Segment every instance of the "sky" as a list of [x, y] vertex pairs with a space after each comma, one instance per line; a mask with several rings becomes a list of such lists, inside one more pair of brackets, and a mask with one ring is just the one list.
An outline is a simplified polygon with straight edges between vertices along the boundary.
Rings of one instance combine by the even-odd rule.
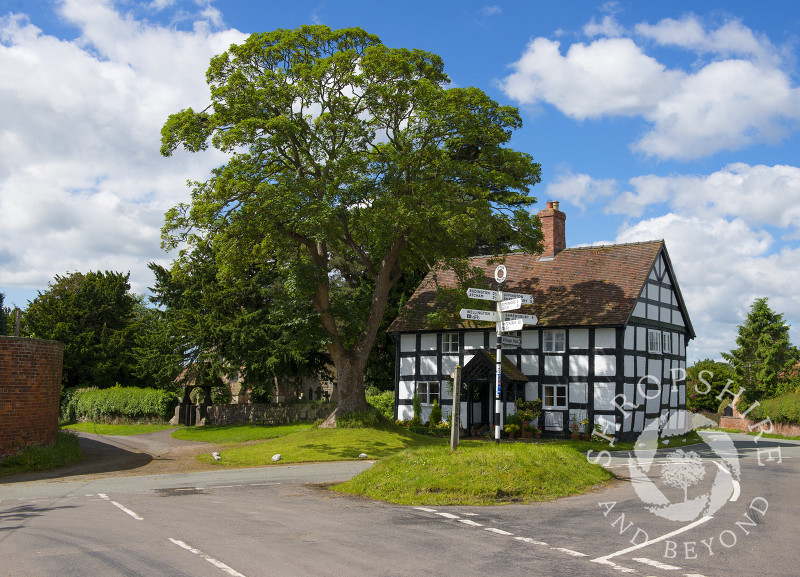
[[310, 24], [363, 28], [391, 47], [417, 48], [441, 55], [452, 86], [476, 86], [500, 103], [519, 107], [524, 125], [512, 136], [511, 147], [531, 154], [542, 167], [542, 181], [532, 189], [537, 213], [548, 200], [558, 200], [565, 215], [568, 247], [664, 239], [697, 336], [688, 349], [689, 363], [735, 349], [736, 332], [756, 298], [768, 297], [770, 307], [791, 324], [791, 341], [800, 345], [800, 4], [743, 1], [591, 2], [432, 0], [381, 1], [161, 0], [0, 0], [0, 289], [7, 305], [24, 307], [58, 275], [96, 270], [129, 272], [133, 292], [145, 294], [154, 281], [147, 263], [169, 264], [174, 257], [160, 248], [164, 212], [189, 198], [188, 180], [203, 180], [226, 159], [217, 151], [160, 157], [160, 129], [169, 115], [185, 108], [203, 109], [209, 102], [205, 74], [210, 58], [253, 33]]

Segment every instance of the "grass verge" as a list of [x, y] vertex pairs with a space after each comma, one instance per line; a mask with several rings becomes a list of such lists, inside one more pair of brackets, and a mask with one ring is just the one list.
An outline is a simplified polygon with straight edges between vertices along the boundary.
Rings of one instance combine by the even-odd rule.
[[84, 460], [84, 456], [79, 446], [78, 438], [74, 433], [59, 431], [54, 444], [47, 446], [32, 446], [25, 449], [20, 454], [9, 457], [0, 464], [0, 476], [46, 470], [82, 462]]
[[[762, 433], [760, 437], [779, 440], [791, 440], [795, 441], [800, 440], [800, 436], [786, 436], [778, 434], [772, 433]], [[743, 431], [738, 429], [718, 428], [714, 430], [729, 433], [733, 433], [746, 434], [752, 436], [759, 436], [759, 431]]]
[[271, 464], [272, 455], [281, 454], [280, 464], [306, 462], [322, 462], [358, 459], [361, 453], [366, 453], [369, 459], [380, 459], [385, 458], [405, 449], [433, 445], [444, 445], [443, 440], [403, 431], [395, 431], [390, 429], [350, 428], [318, 429], [310, 428], [253, 445], [229, 448], [221, 451], [221, 459], [217, 462], [209, 455], [198, 455], [198, 460], [223, 466], [244, 467]]
[[233, 443], [238, 443], [255, 440], [265, 440], [309, 430], [314, 426], [310, 424], [293, 424], [272, 426], [262, 425], [236, 425], [192, 427], [181, 428], [172, 433], [172, 438], [183, 440], [207, 442], [222, 444]]
[[573, 448], [554, 444], [522, 443], [502, 443], [464, 442], [455, 453], [445, 445], [419, 447], [390, 456], [347, 482], [332, 487], [337, 491], [360, 495], [399, 504], [430, 505], [491, 505], [509, 503], [528, 503], [547, 500], [579, 493], [601, 485], [613, 478], [612, 474], [597, 465], [590, 464], [587, 459]]
[[168, 424], [109, 424], [89, 422], [82, 422], [63, 426], [62, 429], [104, 435], [127, 436], [157, 432], [163, 430], [175, 428]]

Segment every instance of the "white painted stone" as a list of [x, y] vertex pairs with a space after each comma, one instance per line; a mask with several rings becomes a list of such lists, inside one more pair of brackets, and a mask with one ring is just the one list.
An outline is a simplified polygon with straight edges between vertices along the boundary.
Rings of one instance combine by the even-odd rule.
[[365, 453], [360, 453], [359, 456], [360, 459], [365, 459], [367, 458], [367, 454]]
[[271, 459], [273, 462], [277, 462], [281, 460], [281, 454], [276, 454], [272, 456]]

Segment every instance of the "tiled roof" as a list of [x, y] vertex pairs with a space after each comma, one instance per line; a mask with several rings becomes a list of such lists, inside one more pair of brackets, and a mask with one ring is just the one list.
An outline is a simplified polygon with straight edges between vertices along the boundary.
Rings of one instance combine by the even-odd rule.
[[[658, 255], [664, 246], [663, 240], [649, 242], [563, 249], [551, 259], [539, 259], [538, 255], [515, 253], [507, 255], [504, 262], [508, 272], [502, 290], [532, 295], [534, 302], [514, 312], [537, 315], [538, 325], [548, 327], [587, 326], [621, 326], [626, 324]], [[494, 310], [494, 303], [470, 299], [461, 303], [440, 302], [435, 299], [437, 282], [441, 286], [457, 288], [456, 274], [451, 270], [441, 269], [429, 272], [388, 330], [393, 333], [465, 328], [492, 327], [492, 323], [465, 321], [458, 317], [460, 307]], [[482, 267], [485, 277], [485, 284], [476, 288], [495, 288], [494, 271], [499, 261], [492, 256], [470, 258], [470, 265]], [[447, 308], [447, 320], [437, 325], [430, 324], [427, 314]]]

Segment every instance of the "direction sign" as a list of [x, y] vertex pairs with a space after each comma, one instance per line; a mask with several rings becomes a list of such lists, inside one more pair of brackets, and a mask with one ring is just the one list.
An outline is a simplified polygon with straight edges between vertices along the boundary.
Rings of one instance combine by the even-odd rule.
[[524, 323], [520, 318], [516, 320], [510, 320], [498, 322], [496, 326], [496, 330], [500, 333], [514, 331], [522, 330]]
[[504, 320], [522, 320], [524, 324], [529, 325], [536, 325], [538, 322], [538, 318], [536, 315], [532, 315], [513, 313], [504, 313]]
[[521, 338], [517, 337], [509, 336], [501, 336], [501, 343], [504, 345], [517, 346], [517, 347], [521, 345]]
[[515, 293], [503, 291], [503, 299], [514, 299], [518, 298], [521, 299], [523, 305], [533, 304], [533, 299], [532, 295], [525, 294], [519, 293]]
[[522, 300], [519, 298], [513, 298], [515, 299], [506, 300], [499, 302], [497, 306], [499, 312], [514, 310], [519, 309], [522, 305]]
[[461, 318], [468, 320], [483, 321], [496, 322], [500, 321], [500, 317], [499, 313], [492, 311], [469, 309], [461, 309], [460, 314]]
[[533, 304], [533, 297], [527, 294], [515, 293], [503, 291], [502, 294], [502, 299], [500, 292], [486, 289], [468, 288], [467, 291], [467, 296], [471, 298], [494, 301], [501, 301], [505, 299], [513, 299], [520, 298], [523, 305], [529, 304]]

